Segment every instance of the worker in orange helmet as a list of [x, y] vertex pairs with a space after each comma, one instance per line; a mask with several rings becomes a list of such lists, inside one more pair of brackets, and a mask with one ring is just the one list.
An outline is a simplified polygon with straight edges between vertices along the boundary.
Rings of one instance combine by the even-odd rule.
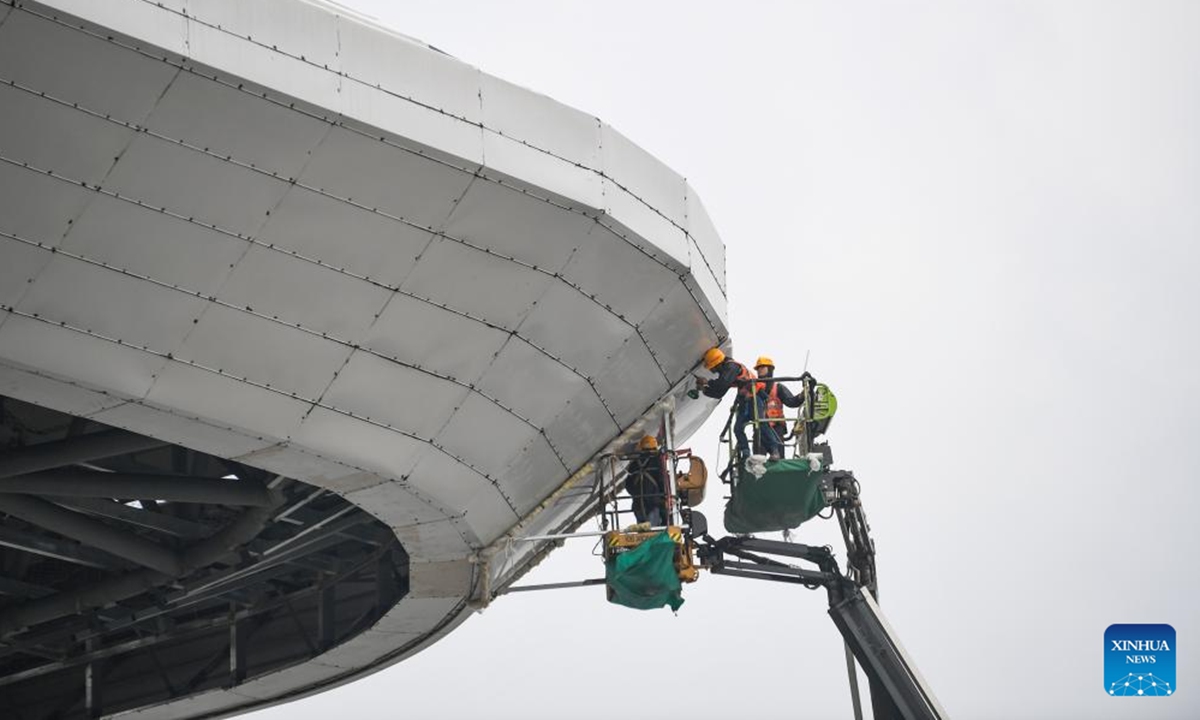
[[663, 469], [663, 459], [659, 449], [657, 438], [651, 435], [646, 435], [638, 442], [638, 452], [628, 465], [625, 487], [633, 501], [633, 512], [638, 523], [647, 523], [652, 527], [663, 527], [666, 523], [667, 517], [666, 492]]
[[[703, 361], [705, 368], [717, 376], [711, 380], [697, 378], [696, 385], [706, 396], [721, 399], [731, 387], [738, 386], [735, 404], [734, 430], [739, 455], [744, 458], [749, 455], [749, 444], [745, 431], [745, 425], [752, 422], [756, 416], [765, 418], [765, 409], [762, 396], [758, 393], [755, 374], [739, 362], [728, 357], [719, 348], [713, 347], [705, 353]], [[775, 458], [782, 457], [783, 445], [773, 432], [756, 433], [756, 451], [759, 447]]]

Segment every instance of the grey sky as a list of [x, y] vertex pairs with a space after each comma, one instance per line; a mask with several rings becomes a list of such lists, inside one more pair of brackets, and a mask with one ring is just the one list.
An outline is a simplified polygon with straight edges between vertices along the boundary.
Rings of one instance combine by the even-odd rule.
[[[773, 354], [782, 372], [798, 371], [811, 350], [810, 369], [836, 389], [841, 408], [830, 434], [839, 465], [857, 472], [878, 548], [882, 607], [950, 715], [957, 718], [1183, 718], [1200, 716], [1200, 616], [1195, 573], [1200, 544], [1196, 406], [1200, 403], [1200, 203], [1200, 3], [762, 3], [405, 2], [342, 1], [489, 72], [599, 116], [691, 181], [727, 244], [730, 321], [737, 358]], [[348, 687], [252, 716], [256, 718], [606, 718], [667, 713], [690, 718], [849, 717], [850, 707], [840, 641], [818, 592], [708, 576], [689, 588], [679, 616], [608, 606], [600, 588], [508, 596], [417, 657]], [[1156, 700], [1108, 698], [1102, 691], [1102, 635], [1117, 622], [1170, 623], [1179, 634], [1178, 696]], [[603, 568], [582, 539], [558, 552], [527, 581], [598, 577]], [[802, 527], [797, 540], [841, 547], [834, 525]], [[723, 411], [688, 444], [711, 459]], [[719, 527], [722, 503], [715, 492], [701, 509]]]

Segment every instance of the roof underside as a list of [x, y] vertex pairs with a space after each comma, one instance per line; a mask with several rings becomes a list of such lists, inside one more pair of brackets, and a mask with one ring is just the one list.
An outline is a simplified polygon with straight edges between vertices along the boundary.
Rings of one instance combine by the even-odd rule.
[[[695, 194], [683, 180], [603, 123], [321, 3], [291, 1], [60, 2], [0, 5], [0, 261], [0, 393], [330, 489], [392, 528], [411, 560], [411, 591], [374, 629], [346, 642], [366, 646], [355, 672], [397, 659], [397, 647], [417, 648], [453, 626], [481, 582], [471, 558], [508, 535], [563, 528], [587, 513], [586, 498], [568, 491], [590, 459], [668, 406], [705, 348], [725, 340], [724, 250]], [[236, 693], [216, 690], [208, 702], [159, 707], [157, 717], [195, 717], [352, 677], [346, 668], [309, 662]], [[488, 581], [508, 583], [538, 548], [532, 544]], [[680, 437], [708, 413], [709, 404], [682, 406]]]

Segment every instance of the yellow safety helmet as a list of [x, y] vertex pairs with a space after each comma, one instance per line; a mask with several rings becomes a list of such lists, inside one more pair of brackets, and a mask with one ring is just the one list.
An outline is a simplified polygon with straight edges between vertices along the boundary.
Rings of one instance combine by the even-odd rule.
[[723, 351], [718, 348], [714, 347], [706, 351], [703, 360], [704, 365], [707, 370], [712, 370], [725, 361], [726, 357]]
[[774, 369], [775, 365], [772, 359], [768, 356], [760, 356], [756, 362], [755, 367], [764, 366], [768, 366]]
[[659, 448], [657, 438], [651, 435], [646, 435], [638, 442], [638, 449], [644, 451], [656, 450]]

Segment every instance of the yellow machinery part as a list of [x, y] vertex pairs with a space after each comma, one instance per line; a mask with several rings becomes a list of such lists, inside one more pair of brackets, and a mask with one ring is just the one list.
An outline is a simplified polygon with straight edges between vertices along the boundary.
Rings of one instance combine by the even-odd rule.
[[689, 465], [687, 473], [677, 474], [676, 481], [677, 488], [682, 492], [686, 492], [686, 502], [688, 506], [696, 506], [703, 502], [705, 495], [708, 474], [706, 466], [702, 459], [696, 456], [688, 457]]
[[[687, 583], [693, 582], [698, 578], [699, 572], [694, 563], [692, 542], [684, 537], [683, 530], [680, 526], [669, 526], [665, 531], [676, 545], [676, 550], [674, 564], [680, 580]], [[637, 547], [646, 540], [658, 534], [658, 532], [636, 532], [610, 531], [603, 536], [604, 550], [604, 557], [606, 561], [618, 553]]]

